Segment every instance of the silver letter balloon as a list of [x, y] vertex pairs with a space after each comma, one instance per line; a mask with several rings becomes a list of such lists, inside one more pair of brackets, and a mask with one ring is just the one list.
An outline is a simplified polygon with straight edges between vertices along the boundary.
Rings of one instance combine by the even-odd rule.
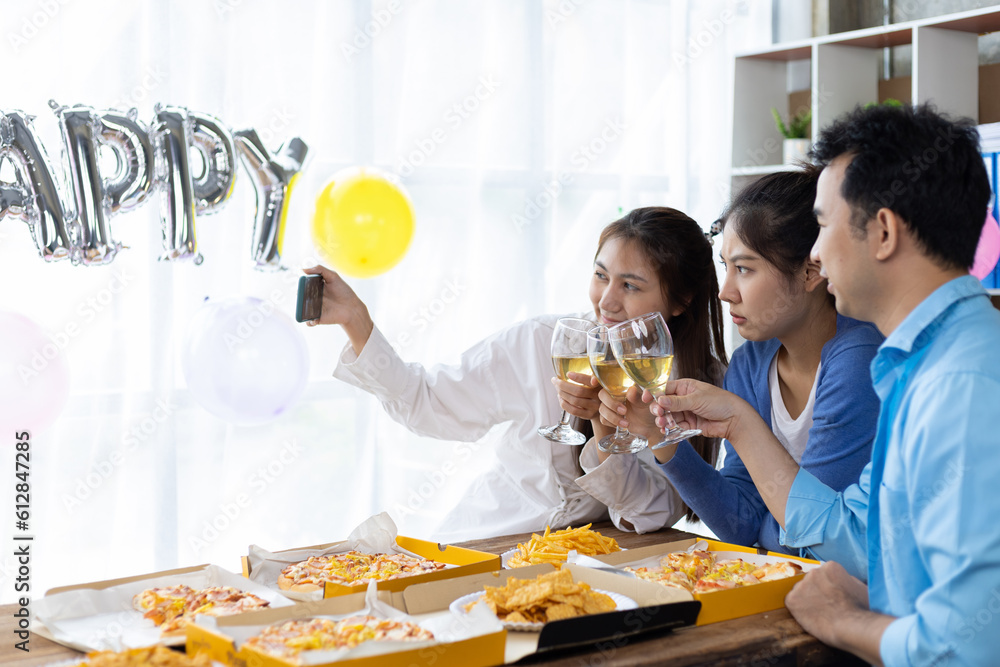
[[[20, 111], [0, 112], [0, 162], [10, 161], [14, 182], [0, 181], [0, 220], [9, 216], [26, 222], [41, 257], [48, 262], [69, 258], [73, 264], [102, 265], [110, 263], [123, 246], [112, 236], [111, 217], [139, 208], [155, 190], [160, 198], [160, 221], [163, 238], [162, 261], [190, 260], [199, 265], [203, 258], [197, 247], [196, 224], [200, 216], [219, 211], [235, 190], [237, 156], [247, 171], [256, 194], [256, 210], [253, 222], [251, 260], [260, 271], [281, 269], [281, 249], [289, 199], [295, 176], [302, 170], [308, 148], [300, 138], [291, 138], [272, 155], [251, 128], [234, 133], [217, 118], [181, 107], [156, 105], [154, 121], [147, 127], [137, 120], [137, 111], [98, 110], [82, 105], [67, 107], [49, 101], [62, 135], [63, 174], [57, 174], [33, 125], [34, 117]], [[114, 155], [114, 173], [102, 173], [101, 151]], [[58, 182], [65, 182], [68, 191], [60, 194]], [[192, 154], [200, 156], [200, 164], [191, 165]]]

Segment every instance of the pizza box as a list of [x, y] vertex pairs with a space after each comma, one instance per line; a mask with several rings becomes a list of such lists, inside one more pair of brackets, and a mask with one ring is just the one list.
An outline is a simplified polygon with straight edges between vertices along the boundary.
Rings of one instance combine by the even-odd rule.
[[[783, 608], [785, 597], [795, 584], [803, 578], [804, 573], [796, 576], [750, 586], [705, 593], [695, 593], [693, 597], [703, 603], [696, 625], [704, 625]], [[802, 565], [804, 572], [819, 566], [819, 561], [773, 552], [759, 553], [758, 549], [711, 540], [695, 538], [643, 547], [606, 555], [594, 556], [596, 560], [617, 567], [647, 565], [656, 565], [659, 558], [669, 553], [683, 551], [700, 541], [708, 544], [707, 550], [713, 552], [728, 552], [752, 562], [794, 561]]]
[[[594, 646], [620, 646], [623, 638], [664, 631], [694, 624], [701, 606], [689, 593], [631, 577], [571, 564], [561, 566], [572, 571], [574, 580], [588, 583], [592, 588], [621, 595], [635, 602], [637, 608], [583, 616], [546, 623], [540, 631], [507, 631], [504, 663], [512, 663], [532, 654], [550, 654]], [[424, 605], [440, 607], [466, 595], [484, 590], [485, 586], [503, 586], [509, 578], [530, 579], [555, 569], [550, 563], [529, 566], [411, 586], [401, 593], [408, 609], [416, 609]]]
[[[398, 591], [379, 590], [372, 588], [366, 593], [351, 593], [312, 602], [299, 603], [292, 607], [251, 612], [237, 616], [203, 619], [196, 625], [188, 626], [186, 652], [190, 655], [204, 654], [214, 661], [230, 667], [288, 667], [299, 663], [272, 656], [241, 645], [238, 639], [248, 637], [269, 625], [294, 619], [318, 616], [341, 616], [371, 609], [370, 592], [377, 596], [377, 605], [386, 604], [410, 616], [407, 620], [447, 628], [458, 628], [464, 637], [455, 640], [431, 643], [421, 641], [411, 649], [401, 643], [381, 644], [367, 641], [352, 651], [358, 657], [342, 656], [333, 661], [315, 660], [306, 663], [318, 667], [408, 667], [419, 664], [433, 664], [437, 667], [484, 667], [503, 663], [506, 631], [491, 613], [480, 613], [476, 622], [462, 623], [447, 609], [451, 600], [439, 601]], [[428, 585], [446, 582], [432, 582]]]
[[252, 593], [269, 601], [273, 607], [289, 607], [294, 602], [237, 574], [214, 565], [203, 564], [194, 566], [114, 579], [54, 588], [47, 591], [44, 597], [32, 603], [32, 630], [53, 641], [81, 651], [116, 650], [161, 644], [171, 646], [183, 644], [184, 636], [163, 638], [155, 625], [132, 606], [132, 598], [136, 594], [150, 587], [183, 584], [196, 588], [212, 586], [230, 586]]
[[[390, 667], [423, 664], [466, 666], [508, 664], [534, 654], [548, 655], [590, 646], [621, 646], [622, 639], [694, 624], [701, 605], [684, 591], [666, 588], [655, 583], [575, 565], [563, 565], [573, 573], [574, 580], [587, 582], [592, 588], [619, 594], [637, 602], [637, 608], [578, 617], [546, 623], [539, 632], [505, 631], [472, 639], [460, 644], [446, 644], [337, 663], [352, 667]], [[229, 628], [277, 622], [305, 612], [309, 615], [349, 613], [361, 609], [365, 603], [364, 593], [354, 593], [288, 608], [247, 613], [239, 616], [205, 620], [216, 628], [201, 625], [188, 627], [188, 653], [207, 653], [209, 657], [232, 667], [288, 667], [290, 663], [274, 658], [265, 658], [255, 651], [237, 648], [225, 634]], [[400, 591], [378, 590], [379, 599], [419, 620], [453, 614], [448, 608], [457, 598], [484, 590], [485, 586], [502, 586], [508, 578], [532, 578], [555, 569], [550, 563], [508, 570], [482, 573], [412, 585]]]
[[[455, 566], [424, 574], [378, 582], [378, 589], [385, 591], [401, 591], [414, 584], [500, 570], [501, 560], [499, 555], [403, 536], [396, 536], [395, 543], [399, 548], [425, 558]], [[253, 564], [254, 558], [250, 556], [243, 556], [242, 560], [243, 576], [288, 595], [277, 587], [277, 574], [273, 572], [273, 577], [262, 578], [260, 571], [256, 576]], [[327, 582], [322, 597], [329, 598], [366, 591], [367, 583], [344, 585]], [[283, 555], [304, 552], [317, 552], [336, 551], [337, 546], [345, 544], [347, 540], [273, 552], [269, 557], [281, 559]], [[289, 564], [308, 558], [293, 556], [284, 563]]]

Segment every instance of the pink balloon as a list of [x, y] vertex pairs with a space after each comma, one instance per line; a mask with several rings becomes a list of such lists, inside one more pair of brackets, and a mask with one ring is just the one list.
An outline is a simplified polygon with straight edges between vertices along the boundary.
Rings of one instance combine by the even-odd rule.
[[189, 326], [182, 350], [182, 367], [189, 389], [198, 403], [207, 411], [229, 422], [246, 425], [267, 422], [279, 416], [297, 401], [306, 385], [309, 370], [308, 347], [300, 328], [286, 315], [278, 311], [273, 303], [250, 297], [208, 302], [196, 312]]
[[970, 272], [974, 276], [981, 280], [990, 274], [1000, 259], [1000, 227], [990, 210], [986, 218]]
[[69, 393], [69, 374], [63, 345], [59, 345], [57, 340], [47, 336], [41, 327], [23, 315], [8, 311], [0, 311], [0, 443], [9, 444], [14, 443], [14, 433], [27, 430], [34, 434], [40, 432], [53, 423], [65, 407]]

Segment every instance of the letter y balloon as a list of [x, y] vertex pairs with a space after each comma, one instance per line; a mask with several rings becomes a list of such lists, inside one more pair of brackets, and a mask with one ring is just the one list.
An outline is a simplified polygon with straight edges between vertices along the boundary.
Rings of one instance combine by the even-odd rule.
[[308, 151], [307, 145], [297, 137], [291, 139], [279, 148], [274, 155], [269, 152], [254, 129], [236, 131], [237, 145], [251, 178], [256, 195], [256, 208], [253, 232], [252, 258], [256, 268], [267, 270], [282, 269], [280, 262], [288, 204], [292, 187], [304, 164]]

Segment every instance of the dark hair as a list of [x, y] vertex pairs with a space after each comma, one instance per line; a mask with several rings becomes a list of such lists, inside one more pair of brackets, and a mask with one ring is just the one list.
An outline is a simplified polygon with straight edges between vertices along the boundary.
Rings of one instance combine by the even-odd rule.
[[[670, 304], [684, 305], [684, 311], [671, 318], [669, 313], [663, 313], [675, 343], [675, 362], [678, 375], [720, 384], [726, 363], [721, 304], [717, 297], [719, 291], [711, 245], [698, 223], [680, 211], [664, 207], [647, 207], [633, 210], [620, 219], [609, 224], [600, 234], [597, 255], [608, 240], [617, 239], [629, 242], [645, 254], [659, 277], [664, 299]], [[696, 437], [689, 441], [701, 457], [714, 467], [718, 454], [719, 440], [714, 438]], [[689, 509], [686, 516], [694, 518], [694, 513]]]
[[924, 254], [939, 261], [944, 267], [968, 269], [972, 264], [986, 214], [990, 195], [990, 183], [980, 154], [978, 133], [972, 121], [964, 118], [952, 119], [927, 103], [919, 106], [855, 108], [821, 132], [810, 154], [824, 167], [841, 155], [854, 156], [845, 171], [841, 194], [852, 209], [852, 223], [863, 235], [869, 222], [881, 208], [888, 208], [899, 216], [912, 232]]
[[766, 175], [748, 185], [736, 195], [720, 219], [722, 228], [734, 222], [735, 230], [741, 240], [753, 251], [787, 277], [793, 276], [808, 258], [820, 230], [813, 210], [820, 168], [808, 164], [803, 170], [778, 172]]

